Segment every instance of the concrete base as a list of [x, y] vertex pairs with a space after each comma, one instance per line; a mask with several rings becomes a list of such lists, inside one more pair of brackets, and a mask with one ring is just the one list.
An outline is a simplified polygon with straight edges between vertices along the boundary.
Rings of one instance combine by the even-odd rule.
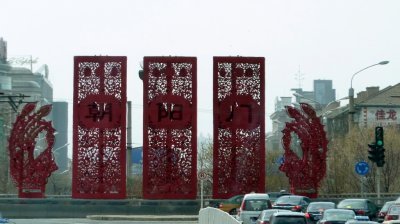
[[143, 200], [139, 199], [121, 200], [97, 200], [75, 199], [66, 198], [42, 199], [17, 199], [4, 198], [0, 200], [0, 212], [4, 218], [85, 218], [90, 215], [154, 215], [158, 216], [163, 215], [198, 215], [200, 208], [200, 201], [196, 200]]

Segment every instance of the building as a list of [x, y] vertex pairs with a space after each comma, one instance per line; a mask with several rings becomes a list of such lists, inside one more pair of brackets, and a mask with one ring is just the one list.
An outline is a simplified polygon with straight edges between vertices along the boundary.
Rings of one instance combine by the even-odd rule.
[[275, 110], [270, 117], [272, 121], [272, 132], [267, 134], [266, 140], [267, 150], [284, 150], [281, 144], [282, 134], [282, 130], [285, 128], [286, 122], [290, 122], [292, 119], [286, 114], [285, 106], [292, 105], [297, 106], [301, 103], [307, 103], [314, 107], [318, 115], [325, 113], [325, 110], [331, 107], [335, 101], [336, 97], [335, 96], [336, 94], [335, 89], [332, 88], [332, 80], [314, 80], [314, 87], [313, 91], [305, 91], [301, 88], [296, 88], [290, 89], [295, 92], [292, 94], [295, 96], [295, 100], [296, 101], [292, 102], [292, 97], [280, 97], [280, 99], [277, 99], [275, 103]]
[[[378, 126], [386, 127], [389, 126], [400, 128], [400, 120], [399, 116], [400, 110], [400, 83], [393, 86], [389, 86], [381, 90], [379, 87], [367, 87], [366, 90], [358, 93], [354, 103], [355, 111], [353, 123], [356, 127], [363, 128], [372, 128]], [[348, 133], [349, 127], [349, 108], [348, 105], [340, 107], [327, 111], [324, 117], [328, 131], [328, 135], [330, 139]]]
[[53, 150], [56, 162], [58, 169], [56, 172], [61, 173], [69, 169], [68, 158], [68, 144], [69, 146], [68, 139], [68, 102], [53, 102], [52, 116], [53, 126], [56, 131], [55, 139], [56, 138]]

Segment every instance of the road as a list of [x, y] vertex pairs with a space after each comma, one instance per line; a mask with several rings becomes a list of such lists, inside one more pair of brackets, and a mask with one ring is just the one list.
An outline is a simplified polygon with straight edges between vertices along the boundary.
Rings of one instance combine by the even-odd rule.
[[115, 221], [106, 220], [98, 221], [100, 220], [80, 219], [12, 219], [11, 218], [10, 223], [21, 224], [111, 224], [143, 224], [156, 224], [160, 223], [165, 224], [196, 224], [199, 222], [195, 221], [119, 221], [121, 220]]

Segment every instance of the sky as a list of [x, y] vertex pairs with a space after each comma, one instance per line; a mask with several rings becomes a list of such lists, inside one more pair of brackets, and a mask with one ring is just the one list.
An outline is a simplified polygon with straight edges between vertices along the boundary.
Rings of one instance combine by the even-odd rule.
[[[347, 96], [352, 75], [361, 69], [384, 60], [391, 61], [385, 66], [375, 66], [356, 75], [353, 80], [353, 87], [357, 93], [369, 86], [380, 86], [381, 89], [400, 82], [400, 1], [396, 0], [243, 0], [63, 0], [1, 0], [0, 5], [0, 36], [8, 42], [8, 57], [27, 55], [38, 58], [38, 62], [32, 66], [34, 71], [43, 64], [48, 64], [50, 72], [49, 78], [54, 87], [54, 101], [66, 101], [71, 104], [68, 110], [72, 111], [73, 95], [73, 57], [98, 55], [127, 56], [128, 99], [133, 105], [132, 115], [133, 147], [140, 146], [143, 138], [142, 129], [143, 85], [138, 75], [144, 56], [197, 56], [198, 108], [198, 133], [204, 136], [212, 136], [213, 123], [212, 116], [212, 64], [213, 56], [244, 56], [265, 57], [266, 69], [265, 73], [266, 131], [272, 131], [272, 124], [269, 116], [273, 113], [276, 97], [293, 96], [291, 89], [300, 87], [307, 91], [313, 91], [313, 80], [320, 79], [332, 80], [337, 100]], [[72, 124], [69, 131], [72, 139]]]

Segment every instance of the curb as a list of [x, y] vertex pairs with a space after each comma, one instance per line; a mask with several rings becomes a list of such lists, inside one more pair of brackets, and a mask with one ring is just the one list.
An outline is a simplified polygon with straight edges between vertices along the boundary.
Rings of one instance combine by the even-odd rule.
[[140, 221], [198, 221], [198, 216], [196, 215], [167, 215], [163, 216], [147, 215], [89, 215], [85, 217], [92, 220], [119, 220]]

